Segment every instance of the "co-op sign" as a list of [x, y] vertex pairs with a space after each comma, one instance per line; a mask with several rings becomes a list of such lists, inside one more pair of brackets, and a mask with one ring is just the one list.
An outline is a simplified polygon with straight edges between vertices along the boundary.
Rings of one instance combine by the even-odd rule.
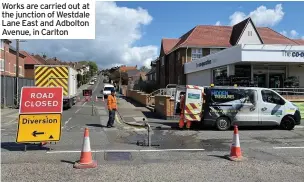
[[295, 57], [300, 57], [304, 58], [304, 51], [283, 51], [283, 56], [286, 57], [292, 57], [297, 58]]

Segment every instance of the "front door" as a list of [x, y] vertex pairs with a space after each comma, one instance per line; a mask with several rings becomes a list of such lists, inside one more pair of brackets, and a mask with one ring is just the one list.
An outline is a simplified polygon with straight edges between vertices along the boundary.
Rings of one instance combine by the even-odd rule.
[[266, 87], [266, 74], [254, 74], [254, 80], [255, 84], [259, 87]]
[[270, 90], [266, 90], [266, 89], [261, 91], [262, 98], [262, 102], [263, 103], [259, 104], [261, 123], [263, 125], [275, 125], [279, 124], [285, 114], [285, 101], [276, 93]]
[[269, 77], [269, 88], [283, 88], [283, 82], [284, 74], [270, 74]]

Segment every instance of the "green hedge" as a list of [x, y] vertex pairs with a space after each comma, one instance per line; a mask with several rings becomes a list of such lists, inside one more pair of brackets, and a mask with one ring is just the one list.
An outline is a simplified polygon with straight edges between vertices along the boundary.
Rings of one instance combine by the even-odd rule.
[[304, 102], [294, 102], [294, 104], [298, 106], [300, 110], [302, 120], [303, 118], [304, 120]]

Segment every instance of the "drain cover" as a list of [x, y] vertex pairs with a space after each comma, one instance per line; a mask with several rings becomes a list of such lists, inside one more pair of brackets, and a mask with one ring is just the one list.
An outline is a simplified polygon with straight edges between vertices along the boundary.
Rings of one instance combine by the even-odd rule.
[[106, 152], [105, 155], [105, 160], [110, 161], [115, 161], [130, 160], [132, 159], [132, 156], [130, 152]]

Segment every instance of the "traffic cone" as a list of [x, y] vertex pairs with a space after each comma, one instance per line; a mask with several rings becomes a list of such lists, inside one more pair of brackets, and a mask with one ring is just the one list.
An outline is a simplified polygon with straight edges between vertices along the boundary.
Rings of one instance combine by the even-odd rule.
[[104, 102], [104, 95], [102, 101]]
[[232, 142], [230, 154], [229, 159], [233, 161], [241, 161], [245, 158], [242, 155], [240, 144], [239, 138], [238, 127], [236, 124], [234, 127], [233, 142]]
[[96, 95], [95, 98], [95, 102], [98, 102], [98, 99]]
[[74, 168], [81, 169], [89, 168], [93, 168], [97, 167], [97, 162], [92, 160], [92, 156], [91, 149], [90, 145], [89, 132], [88, 128], [85, 128], [83, 143], [83, 146], [80, 159], [79, 161], [75, 162], [74, 167]]

